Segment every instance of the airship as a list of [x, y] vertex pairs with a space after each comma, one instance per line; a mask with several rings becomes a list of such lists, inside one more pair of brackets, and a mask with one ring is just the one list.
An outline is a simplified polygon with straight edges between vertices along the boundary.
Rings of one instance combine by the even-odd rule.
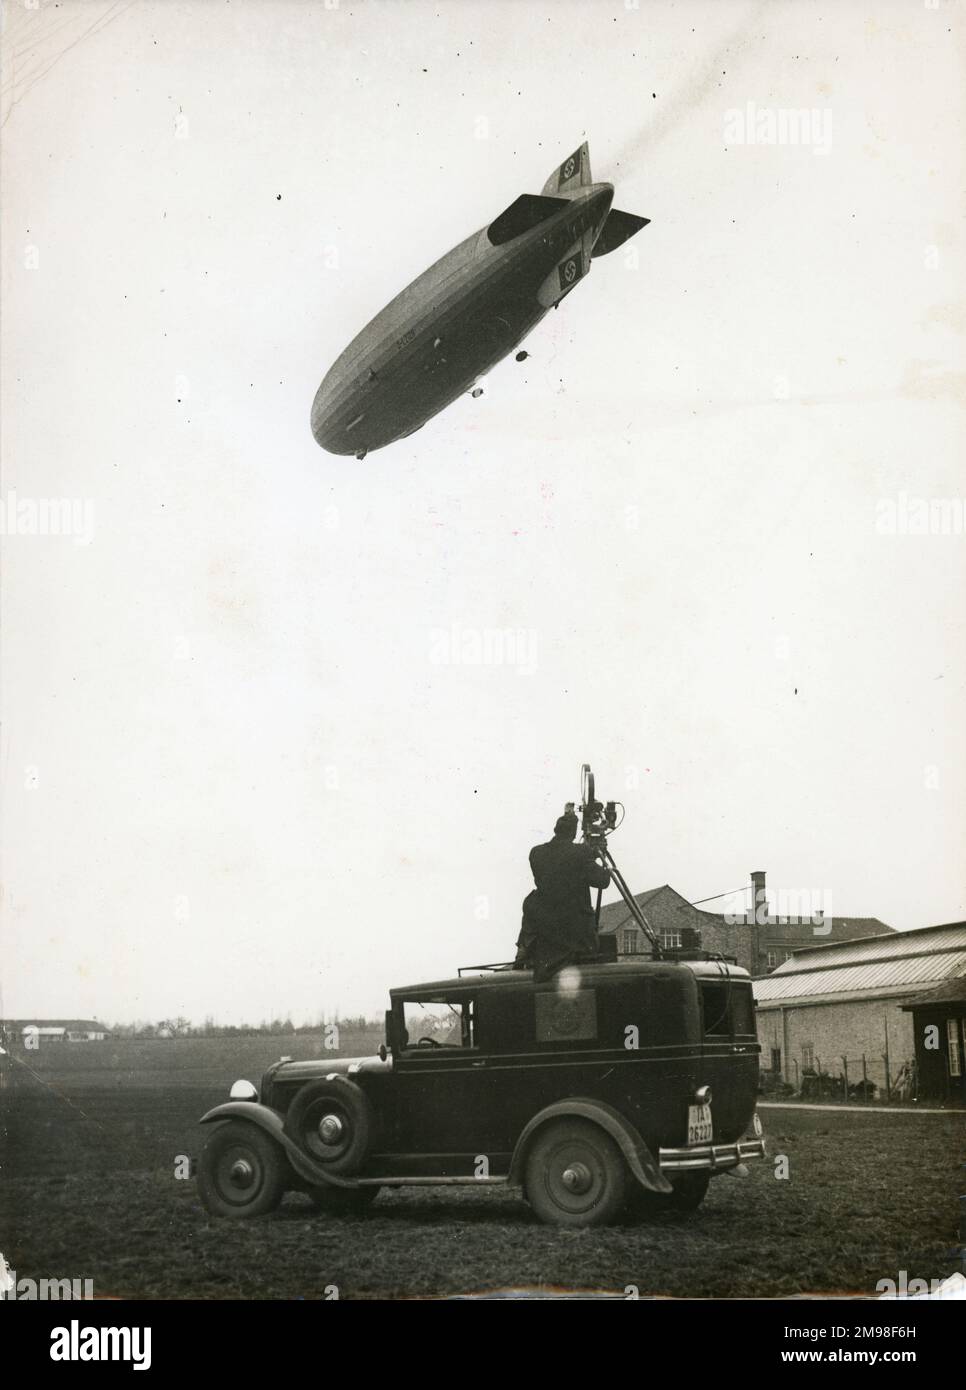
[[651, 220], [612, 208], [613, 184], [593, 181], [586, 141], [553, 172], [539, 195], [523, 193], [486, 226], [456, 246], [398, 294], [358, 334], [326, 373], [315, 395], [310, 423], [316, 442], [329, 453], [362, 457], [413, 433], [463, 393], [482, 394], [476, 381], [505, 357], [588, 275], [593, 260], [618, 248]]

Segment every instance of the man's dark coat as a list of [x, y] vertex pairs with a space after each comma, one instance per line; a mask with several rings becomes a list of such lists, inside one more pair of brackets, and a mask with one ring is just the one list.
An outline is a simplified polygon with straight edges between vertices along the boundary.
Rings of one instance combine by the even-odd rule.
[[610, 872], [598, 862], [591, 846], [575, 843], [565, 836], [555, 835], [549, 842], [533, 847], [529, 859], [536, 887], [524, 900], [522, 932], [518, 943], [519, 952], [533, 968], [537, 979], [545, 979], [581, 954], [593, 953], [596, 949], [596, 928], [590, 888], [606, 888], [610, 882]]

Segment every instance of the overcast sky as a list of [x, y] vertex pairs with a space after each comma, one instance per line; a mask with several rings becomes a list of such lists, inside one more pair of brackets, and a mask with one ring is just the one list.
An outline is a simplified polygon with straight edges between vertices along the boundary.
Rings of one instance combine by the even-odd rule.
[[[387, 988], [512, 955], [531, 845], [547, 837], [586, 760], [628, 817], [612, 847], [635, 890], [668, 882], [692, 900], [738, 887], [763, 868], [771, 889], [823, 894], [827, 908], [910, 928], [964, 917], [966, 535], [886, 534], [923, 501], [964, 497], [963, 5], [899, 0], [768, 3], [352, 3], [10, 3], [5, 6], [3, 173], [3, 809], [2, 1014], [231, 1021], [381, 1010]], [[615, 181], [615, 206], [653, 219], [532, 333], [527, 363], [508, 361], [419, 433], [359, 462], [322, 453], [308, 427], [317, 382], [351, 337], [410, 279], [551, 172], [586, 137], [596, 177]], [[78, 536], [10, 535], [10, 495], [75, 501]], [[521, 635], [505, 660], [473, 665], [475, 639], [511, 629]], [[781, 140], [781, 112], [809, 110], [805, 144]]]

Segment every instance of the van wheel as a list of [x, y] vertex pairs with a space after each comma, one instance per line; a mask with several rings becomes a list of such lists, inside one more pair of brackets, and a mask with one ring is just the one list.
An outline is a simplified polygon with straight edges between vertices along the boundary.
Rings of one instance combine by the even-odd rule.
[[326, 1215], [342, 1217], [363, 1216], [367, 1214], [380, 1190], [376, 1185], [348, 1189], [320, 1185], [307, 1188], [310, 1199], [319, 1212]]
[[673, 1191], [667, 1198], [670, 1208], [680, 1212], [690, 1212], [696, 1210], [702, 1203], [707, 1193], [710, 1181], [710, 1172], [698, 1170], [679, 1174], [671, 1179]]
[[672, 1193], [659, 1193], [645, 1190], [635, 1184], [629, 1193], [625, 1216], [630, 1223], [645, 1222], [663, 1217], [684, 1216], [696, 1210], [705, 1197], [710, 1180], [710, 1174], [703, 1172], [692, 1172], [679, 1175], [671, 1179], [673, 1189]]
[[371, 1107], [365, 1094], [354, 1082], [338, 1077], [329, 1081], [309, 1082], [297, 1092], [289, 1107], [284, 1120], [284, 1132], [313, 1160], [326, 1166], [333, 1174], [350, 1175], [360, 1168], [369, 1150], [372, 1127]]
[[605, 1225], [617, 1218], [625, 1202], [627, 1179], [624, 1161], [615, 1142], [597, 1126], [586, 1120], [557, 1120], [539, 1132], [529, 1151], [525, 1173], [525, 1190], [528, 1201], [539, 1219], [549, 1224], [575, 1228]]
[[231, 1120], [217, 1126], [207, 1140], [199, 1161], [198, 1186], [203, 1204], [212, 1215], [240, 1219], [266, 1214], [278, 1206], [284, 1193], [288, 1176], [287, 1164], [283, 1153], [275, 1142], [253, 1123], [242, 1120]]

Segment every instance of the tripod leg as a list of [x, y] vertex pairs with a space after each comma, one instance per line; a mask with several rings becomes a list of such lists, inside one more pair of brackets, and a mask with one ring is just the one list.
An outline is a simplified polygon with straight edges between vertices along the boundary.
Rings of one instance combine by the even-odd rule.
[[604, 862], [610, 870], [612, 878], [632, 916], [650, 943], [656, 958], [660, 958], [661, 953], [657, 938], [647, 922], [642, 911], [612, 857], [609, 850], [605, 847], [603, 854]]

